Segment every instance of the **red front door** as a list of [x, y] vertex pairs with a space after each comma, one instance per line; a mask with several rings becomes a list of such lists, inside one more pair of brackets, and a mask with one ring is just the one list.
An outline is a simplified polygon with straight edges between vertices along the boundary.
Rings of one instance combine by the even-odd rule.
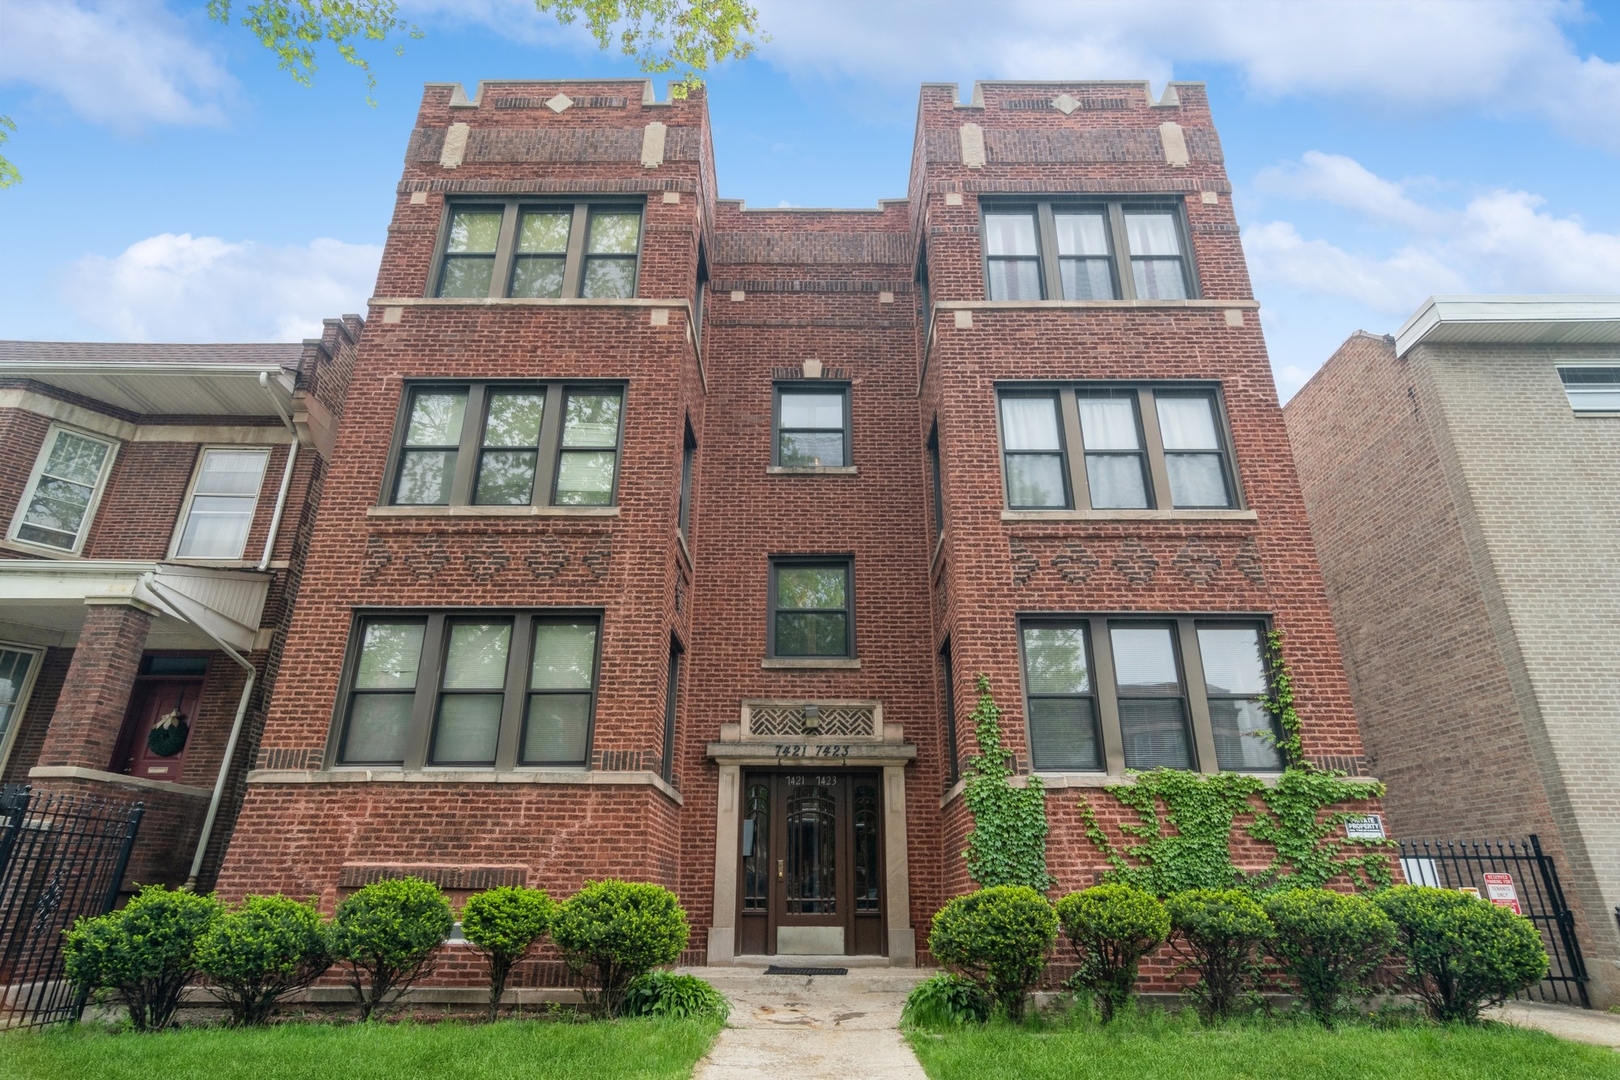
[[190, 741], [191, 728], [195, 726], [202, 684], [201, 679], [173, 679], [151, 680], [142, 679], [136, 683], [122, 754], [121, 771], [129, 775], [156, 780], [178, 782], [181, 777], [186, 748]]

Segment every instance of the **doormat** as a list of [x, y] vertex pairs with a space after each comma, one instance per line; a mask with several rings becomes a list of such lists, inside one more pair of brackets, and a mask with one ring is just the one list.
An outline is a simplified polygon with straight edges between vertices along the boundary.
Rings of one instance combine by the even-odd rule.
[[848, 975], [848, 969], [841, 967], [794, 967], [771, 965], [765, 970], [765, 974], [778, 975], [801, 975], [805, 976], [828, 975]]

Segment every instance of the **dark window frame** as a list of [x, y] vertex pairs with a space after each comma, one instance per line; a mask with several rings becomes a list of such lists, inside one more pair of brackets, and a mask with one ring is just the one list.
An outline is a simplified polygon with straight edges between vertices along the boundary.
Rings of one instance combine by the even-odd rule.
[[[1223, 384], [1206, 380], [1089, 380], [1085, 381], [996, 383], [995, 413], [1003, 486], [1003, 508], [1009, 511], [1096, 514], [1167, 512], [1174, 514], [1229, 513], [1247, 508]], [[1089, 396], [1119, 396], [1134, 392], [1136, 421], [1147, 468], [1147, 509], [1093, 508], [1086, 464], [1086, 449], [1079, 416], [1079, 398]], [[1044, 394], [1057, 395], [1067, 501], [1067, 507], [1024, 507], [1011, 504], [1001, 410], [1002, 397], [1038, 396]], [[1159, 394], [1169, 397], [1204, 396], [1211, 402], [1219, 450], [1223, 477], [1228, 498], [1228, 506], [1175, 506], [1156, 403]]]
[[[447, 201], [441, 220], [425, 295], [428, 299], [530, 299], [511, 297], [512, 280], [517, 263], [517, 238], [521, 216], [525, 211], [568, 210], [572, 214], [567, 246], [563, 257], [564, 269], [561, 296], [553, 299], [581, 299], [586, 263], [591, 256], [585, 250], [592, 215], [604, 212], [635, 212], [639, 218], [636, 255], [611, 257], [636, 262], [630, 297], [639, 296], [639, 278], [646, 237], [646, 198], [625, 197], [580, 197], [531, 195], [499, 198], [459, 198]], [[452, 220], [457, 210], [502, 210], [502, 219], [493, 256], [490, 287], [485, 298], [453, 298], [440, 296], [447, 264], [457, 256], [447, 251]]]
[[660, 775], [666, 783], [673, 782], [678, 718], [680, 675], [685, 666], [682, 661], [685, 650], [678, 637], [672, 634], [670, 638], [670, 646], [668, 663], [663, 736], [663, 748]]
[[[771, 462], [773, 468], [814, 472], [830, 468], [843, 469], [854, 467], [852, 431], [852, 385], [849, 381], [816, 379], [812, 380], [785, 380], [772, 382]], [[783, 393], [839, 393], [842, 398], [842, 442], [843, 464], [839, 466], [783, 466], [781, 459], [781, 437], [784, 432], [781, 423], [781, 404]], [[785, 429], [792, 432], [805, 431], [825, 431], [829, 429]]]
[[953, 645], [952, 639], [947, 636], [938, 653], [944, 711], [947, 776], [947, 784], [955, 784], [961, 777], [961, 755], [958, 739], [958, 721], [955, 696]]
[[937, 422], [932, 428], [926, 445], [929, 461], [933, 509], [934, 536], [937, 543], [943, 536], [945, 528], [945, 517], [943, 501], [942, 458], [940, 444], [939, 431]]
[[[795, 554], [770, 556], [768, 563], [767, 630], [767, 658], [804, 661], [858, 659], [855, 612], [855, 574], [853, 554], [831, 554], [827, 555]], [[845, 572], [845, 599], [846, 651], [841, 654], [782, 654], [777, 651], [777, 621], [782, 609], [778, 609], [778, 570], [784, 567], [819, 568], [840, 567]], [[836, 609], [786, 609], [787, 614], [802, 611], [831, 611]]]
[[[1029, 722], [1031, 696], [1029, 691], [1024, 629], [1029, 626], [1080, 627], [1090, 663], [1092, 690], [1105, 774], [1120, 775], [1127, 769], [1124, 739], [1119, 712], [1120, 699], [1110, 630], [1122, 627], [1169, 627], [1176, 661], [1192, 772], [1220, 772], [1209, 703], [1236, 695], [1209, 695], [1198, 633], [1200, 629], [1238, 628], [1253, 629], [1258, 633], [1268, 694], [1271, 686], [1271, 673], [1264, 665], [1266, 635], [1273, 625], [1269, 614], [1236, 612], [1151, 613], [1147, 612], [1039, 613], [1021, 613], [1016, 620], [1026, 741], [1030, 749], [1033, 772], [1056, 772], [1068, 770], [1042, 770]], [[1273, 738], [1280, 741], [1284, 735], [1276, 715], [1270, 716]], [[1266, 774], [1281, 771], [1280, 754], [1277, 769], [1227, 770]]]
[[[1184, 288], [1188, 300], [1202, 297], [1201, 284], [1193, 252], [1185, 202], [1182, 198], [1157, 195], [1125, 197], [1052, 194], [1005, 199], [980, 199], [979, 229], [982, 280], [987, 301], [990, 297], [990, 261], [1018, 257], [990, 256], [986, 217], [993, 214], [1028, 213], [1035, 217], [1040, 302], [1112, 302], [1137, 300], [1134, 278], [1133, 259], [1154, 257], [1134, 255], [1130, 250], [1125, 220], [1127, 212], [1158, 210], [1171, 213], [1176, 226]], [[1061, 256], [1058, 249], [1055, 215], [1067, 212], [1097, 212], [1102, 211], [1107, 226], [1108, 258], [1115, 297], [1102, 301], [1072, 301], [1062, 296]], [[1024, 300], [1000, 302], [1038, 302]]]
[[[1052, 385], [1011, 385], [996, 387], [995, 406], [995, 419], [1004, 495], [1004, 505], [1008, 510], [1072, 512], [1078, 505], [1076, 486], [1081, 482], [1074, 477], [1073, 448], [1078, 439], [1069, 422], [1073, 398], [1072, 390], [1065, 392], [1063, 387]], [[1019, 398], [1046, 398], [1054, 401], [1059, 444], [1056, 450], [1007, 450], [1001, 401], [1008, 397]], [[1009, 456], [1035, 456], [1048, 457], [1056, 455], [1059, 459], [1065, 502], [1062, 507], [1013, 505], [1011, 497], [1012, 487], [1007, 466]]]
[[683, 427], [683, 439], [681, 472], [677, 511], [677, 532], [683, 542], [690, 545], [694, 475], [698, 444], [688, 418]]
[[[476, 379], [460, 380], [430, 378], [405, 380], [398, 403], [384, 480], [378, 505], [431, 512], [456, 507], [495, 512], [515, 510], [524, 506], [570, 509], [616, 507], [622, 472], [629, 384], [621, 381]], [[537, 451], [536, 472], [528, 504], [476, 503], [477, 476], [484, 448], [488, 401], [490, 392], [538, 390], [544, 394], [545, 401]], [[619, 394], [620, 406], [617, 439], [612, 450], [615, 460], [613, 482], [608, 501], [600, 504], [558, 504], [555, 490], [562, 451], [567, 398], [570, 393], [611, 392]], [[397, 501], [401, 465], [414, 397], [419, 392], [466, 390], [468, 396], [457, 446], [456, 466], [447, 503], [401, 503]]]
[[[1018, 643], [1026, 734], [1032, 771], [1061, 771], [1042, 769], [1038, 759], [1041, 753], [1030, 726], [1030, 719], [1033, 712], [1032, 702], [1036, 700], [1062, 700], [1085, 699], [1091, 704], [1095, 739], [1099, 751], [1098, 758], [1106, 766], [1108, 760], [1101, 701], [1102, 695], [1093, 629], [1088, 620], [1056, 617], [1023, 617], [1018, 622]], [[1090, 679], [1090, 692], [1076, 694], [1034, 694], [1029, 690], [1026, 630], [1031, 628], [1079, 629]]]
[[[398, 769], [404, 771], [480, 772], [546, 768], [590, 768], [596, 714], [599, 701], [604, 613], [601, 608], [364, 608], [353, 612], [325, 755], [327, 768]], [[453, 622], [496, 622], [504, 620], [511, 624], [496, 758], [490, 763], [433, 764], [432, 757], [439, 724], [449, 625]], [[532, 693], [529, 686], [534, 646], [534, 628], [542, 623], [595, 621], [596, 633], [583, 759], [569, 762], [525, 762], [521, 757]], [[423, 627], [422, 652], [413, 689], [361, 689], [354, 686], [367, 625], [374, 623], [418, 624]], [[405, 756], [400, 761], [348, 760], [346, 754], [355, 697], [376, 694], [412, 697], [412, 720], [404, 742]]]

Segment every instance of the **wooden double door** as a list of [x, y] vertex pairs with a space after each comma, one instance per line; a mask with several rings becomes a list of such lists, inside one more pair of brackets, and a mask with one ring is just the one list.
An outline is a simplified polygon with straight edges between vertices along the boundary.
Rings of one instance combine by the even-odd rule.
[[880, 774], [829, 770], [822, 772], [748, 772], [744, 774], [741, 834], [739, 840], [738, 953], [750, 955], [883, 955], [886, 951], [884, 932], [884, 870]]

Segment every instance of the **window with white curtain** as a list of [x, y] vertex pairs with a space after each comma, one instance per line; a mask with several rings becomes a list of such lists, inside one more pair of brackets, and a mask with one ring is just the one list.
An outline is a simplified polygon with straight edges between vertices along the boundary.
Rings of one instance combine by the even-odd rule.
[[986, 296], [991, 301], [1040, 301], [1183, 300], [1196, 295], [1182, 204], [1178, 202], [1050, 197], [1022, 203], [989, 198], [983, 202], [982, 235]]
[[53, 424], [49, 428], [11, 527], [9, 539], [75, 554], [82, 548], [116, 453], [115, 442]]
[[234, 560], [242, 557], [256, 508], [269, 456], [268, 449], [204, 448], [193, 485], [184, 508], [174, 554], [179, 558]]
[[1004, 386], [998, 400], [1007, 509], [1014, 510], [1057, 510], [1075, 507], [1097, 511], [1237, 509], [1239, 505], [1237, 477], [1218, 387], [1192, 384], [1128, 385], [1084, 383], [1060, 387]]

